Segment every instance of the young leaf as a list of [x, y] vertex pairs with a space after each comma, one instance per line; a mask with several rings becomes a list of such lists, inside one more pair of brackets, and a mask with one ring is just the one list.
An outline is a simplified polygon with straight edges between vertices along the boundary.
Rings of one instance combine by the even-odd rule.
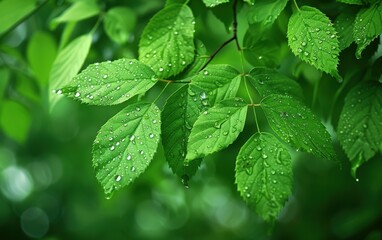
[[274, 69], [258, 67], [252, 69], [249, 73], [249, 78], [250, 82], [256, 89], [263, 98], [269, 95], [274, 94], [287, 95], [292, 96], [297, 99], [303, 99], [303, 95], [301, 86], [297, 82], [278, 72]]
[[178, 74], [188, 65], [194, 60], [194, 44], [193, 40], [194, 32], [194, 18], [191, 10], [187, 5], [175, 4], [171, 4], [160, 11], [154, 16], [146, 26], [141, 37], [139, 45], [139, 59], [151, 67], [160, 78], [166, 78]]
[[55, 58], [57, 54], [57, 46], [55, 41], [52, 35], [46, 32], [36, 31], [28, 42], [27, 51], [27, 57], [30, 67], [32, 70], [36, 79], [37, 79], [42, 86], [44, 86], [48, 83], [50, 70]]
[[260, 23], [263, 25], [270, 25], [274, 23], [274, 22], [283, 10], [287, 4], [288, 0], [256, 0], [253, 5], [254, 6], [251, 6], [247, 15], [249, 24]]
[[361, 9], [356, 18], [354, 25], [353, 36], [355, 41], [357, 45], [356, 56], [358, 59], [361, 58], [361, 53], [376, 37], [382, 33], [382, 1], [378, 1], [370, 6], [369, 8], [365, 8]]
[[235, 171], [235, 180], [239, 191], [242, 197], [250, 206], [254, 208], [258, 215], [268, 222], [274, 222], [279, 214], [292, 191], [292, 184], [293, 180], [291, 158], [288, 151], [278, 139], [269, 133], [255, 133], [244, 145], [241, 149], [237, 157]]
[[222, 64], [215, 65], [210, 65], [200, 72], [196, 76], [192, 77], [192, 84], [204, 90], [199, 97], [203, 100], [208, 101], [209, 105], [213, 106], [214, 104], [219, 102], [225, 99], [234, 98], [236, 95], [239, 88], [241, 77], [240, 73], [234, 68], [228, 65]]
[[305, 106], [299, 101], [290, 96], [280, 95], [273, 94], [268, 96], [262, 100], [261, 105], [269, 124], [275, 133], [282, 139], [295, 148], [304, 150], [318, 157], [331, 160], [335, 160], [335, 155], [330, 136], [329, 134], [316, 116]]
[[207, 7], [214, 7], [220, 4], [229, 2], [229, 0], [203, 0], [203, 1]]
[[184, 180], [190, 179], [196, 172], [201, 162], [201, 159], [196, 160], [189, 163], [185, 164], [185, 159], [187, 152], [187, 143], [192, 127], [204, 106], [200, 101], [194, 101], [196, 93], [200, 94], [202, 90], [190, 84], [182, 87], [167, 99], [162, 115], [162, 143], [164, 148], [166, 159], [172, 171]]
[[303, 6], [300, 10], [293, 14], [290, 19], [288, 25], [288, 30], [287, 34], [288, 38], [288, 43], [293, 53], [300, 58], [318, 69], [328, 73], [338, 79], [341, 79], [337, 71], [337, 66], [339, 61], [338, 57], [340, 52], [338, 38], [335, 30], [329, 18], [322, 12], [315, 8], [307, 6]]
[[207, 57], [207, 51], [205, 45], [200, 40], [196, 39], [195, 40], [195, 56], [193, 62], [185, 68], [182, 72], [175, 76], [170, 78], [178, 80], [179, 79], [183, 79], [196, 75], [201, 69], [207, 61], [209, 57], [208, 55]]
[[125, 7], [114, 7], [109, 10], [106, 14], [103, 23], [104, 29], [107, 35], [115, 42], [119, 44], [122, 44], [127, 42], [130, 36], [131, 31], [132, 31], [136, 24], [137, 18], [136, 13], [130, 9]]
[[356, 15], [356, 11], [352, 8], [347, 8], [339, 14], [335, 20], [334, 24], [335, 28], [338, 33], [339, 46], [341, 51], [350, 46], [350, 44], [354, 41], [353, 36], [353, 23], [355, 20]]
[[257, 41], [259, 42], [254, 42], [252, 38], [248, 37], [250, 34], [245, 34], [243, 42], [243, 50], [244, 56], [249, 63], [253, 66], [264, 66], [272, 68], [278, 66], [282, 60], [284, 51], [280, 50], [287, 48], [286, 44], [285, 44], [268, 39]]
[[363, 1], [361, 0], [337, 0], [337, 2], [345, 3], [348, 4], [359, 5], [363, 5]]
[[61, 89], [61, 92], [70, 97], [81, 101], [81, 102], [93, 105], [113, 105], [121, 103], [129, 99], [134, 96], [144, 93], [157, 83], [157, 78], [151, 68], [140, 62], [134, 59], [120, 59], [118, 60], [92, 64], [90, 65], [73, 79], [68, 85]]
[[201, 114], [196, 121], [189, 137], [187, 149], [188, 149], [186, 160], [190, 161], [199, 158], [203, 157], [223, 149], [235, 141], [241, 131], [243, 130], [246, 118], [247, 110], [247, 104], [242, 100], [238, 98], [223, 101]]
[[96, 15], [100, 12], [100, 10], [95, 1], [78, 1], [74, 3], [66, 10], [59, 16], [55, 18], [51, 21], [51, 27], [54, 28], [60, 23], [74, 21], [78, 21], [86, 19], [92, 17]]
[[59, 94], [50, 94], [49, 98], [51, 106], [51, 108], [56, 104], [59, 99], [61, 91], [54, 91], [57, 89], [68, 84], [72, 79], [80, 70], [85, 60], [91, 45], [92, 36], [91, 34], [87, 34], [79, 37], [74, 40], [63, 49], [59, 52], [53, 64], [50, 73], [50, 77], [49, 79], [50, 89]]
[[1, 34], [12, 28], [15, 24], [25, 16], [32, 12], [35, 8], [36, 0], [17, 0], [19, 1], [11, 0], [2, 0], [4, 1], [0, 1], [0, 13], [1, 19], [0, 30], [0, 34]]
[[352, 173], [355, 178], [357, 169], [365, 162], [374, 156], [379, 151], [381, 151], [382, 137], [382, 85], [377, 82], [368, 82], [364, 83], [361, 83], [352, 89], [345, 98], [345, 103], [338, 124], [338, 137], [339, 141], [346, 153], [352, 164]]
[[96, 176], [103, 188], [107, 198], [111, 197], [114, 191], [119, 189], [127, 185], [137, 178], [142, 173], [143, 173], [152, 160], [157, 148], [161, 131], [160, 128], [160, 111], [155, 104], [139, 102], [128, 106], [106, 122], [101, 128], [95, 140], [93, 147], [93, 166], [96, 172]]

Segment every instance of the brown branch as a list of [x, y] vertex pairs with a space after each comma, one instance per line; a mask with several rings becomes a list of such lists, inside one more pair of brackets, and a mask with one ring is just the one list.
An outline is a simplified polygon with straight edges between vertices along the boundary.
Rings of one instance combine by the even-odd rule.
[[237, 24], [238, 26], [237, 17], [237, 6], [238, 0], [234, 0], [233, 5], [233, 36], [221, 44], [213, 53], [209, 58], [205, 64], [204, 64], [200, 70], [201, 71], [210, 63], [219, 52], [222, 49], [229, 43], [233, 41], [235, 41], [237, 48], [240, 52], [241, 49], [238, 41], [237, 34]]

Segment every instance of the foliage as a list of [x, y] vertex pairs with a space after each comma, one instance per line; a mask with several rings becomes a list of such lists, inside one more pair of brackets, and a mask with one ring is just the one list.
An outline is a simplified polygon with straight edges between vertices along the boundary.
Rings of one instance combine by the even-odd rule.
[[[272, 224], [276, 222], [285, 204], [293, 193], [293, 160], [298, 152], [306, 152], [308, 156], [334, 163], [341, 161], [337, 156], [344, 151], [352, 166], [351, 173], [356, 179], [356, 170], [373, 157], [382, 153], [382, 104], [381, 45], [378, 41], [382, 33], [382, 1], [338, 1], [334, 3], [323, 3], [318, 6], [300, 6], [298, 1], [262, 1], [217, 0], [183, 1], [167, 0], [161, 9], [153, 7], [156, 13], [150, 12], [150, 20], [146, 21], [136, 41], [132, 35], [139, 26], [140, 8], [133, 4], [129, 7], [110, 0], [105, 3], [89, 0], [68, 2], [60, 13], [54, 11], [49, 20], [49, 27], [60, 33], [60, 44], [49, 31], [35, 32], [28, 42], [26, 60], [10, 49], [2, 49], [0, 76], [7, 81], [0, 84], [1, 103], [0, 121], [2, 132], [10, 138], [22, 143], [30, 130], [30, 115], [23, 106], [23, 101], [13, 99], [7, 88], [11, 73], [8, 67], [19, 61], [26, 78], [34, 78], [39, 93], [30, 93], [24, 89], [33, 87], [20, 84], [17, 91], [32, 101], [49, 103], [49, 111], [53, 112], [64, 96], [90, 105], [103, 106], [123, 105], [123, 109], [110, 118], [100, 129], [93, 144], [93, 165], [96, 177], [109, 199], [115, 191], [129, 185], [148, 168], [159, 147], [163, 146], [164, 155], [171, 169], [187, 187], [191, 178], [195, 175], [205, 158], [225, 149], [238, 152], [235, 167], [235, 181], [241, 197], [265, 221]], [[0, 37], [6, 37], [16, 26], [35, 14], [47, 4], [56, 5], [48, 1], [23, 0], [22, 8], [16, 8], [15, 1], [5, 0], [0, 3], [0, 13], [4, 16], [0, 28]], [[203, 37], [204, 25], [203, 18], [212, 12], [219, 20], [219, 13], [222, 9], [231, 13], [233, 19], [228, 38], [218, 46]], [[123, 53], [108, 60], [91, 56], [100, 36], [108, 39], [108, 44], [113, 47], [135, 44], [135, 50]], [[233, 61], [217, 61], [218, 55], [234, 43], [237, 49], [230, 57]], [[250, 136], [241, 147], [236, 144], [245, 131]], [[327, 98], [322, 84], [329, 84], [333, 93]], [[225, 32], [224, 25], [231, 24], [231, 20], [224, 20], [221, 31]], [[339, 9], [330, 11], [330, 4]], [[19, 120], [14, 124], [10, 115]], [[342, 150], [335, 145], [337, 139]]]

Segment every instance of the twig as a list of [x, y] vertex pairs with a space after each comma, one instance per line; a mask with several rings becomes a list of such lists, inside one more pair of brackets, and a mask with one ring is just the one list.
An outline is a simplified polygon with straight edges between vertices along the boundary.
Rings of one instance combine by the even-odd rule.
[[237, 24], [238, 26], [237, 17], [237, 6], [238, 0], [234, 0], [233, 5], [233, 36], [221, 44], [222, 45], [218, 47], [209, 58], [207, 62], [204, 64], [200, 70], [201, 71], [210, 63], [222, 48], [223, 48], [229, 43], [235, 40], [237, 48], [240, 52], [241, 49], [238, 41], [237, 34]]

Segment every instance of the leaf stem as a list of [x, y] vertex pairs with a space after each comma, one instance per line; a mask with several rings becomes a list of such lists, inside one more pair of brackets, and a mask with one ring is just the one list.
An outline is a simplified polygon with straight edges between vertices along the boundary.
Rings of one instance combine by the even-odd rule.
[[250, 93], [247, 83], [247, 80], [246, 75], [243, 75], [245, 88], [248, 96], [250, 100], [251, 104], [248, 105], [251, 106], [253, 110], [255, 122], [256, 124], [257, 131], [260, 133], [260, 128], [258, 122], [258, 120], [255, 107], [258, 106], [260, 106], [260, 104], [255, 104]]
[[202, 71], [214, 58], [220, 51], [222, 49], [229, 43], [233, 41], [235, 41], [237, 48], [240, 52], [241, 49], [238, 41], [237, 32], [237, 28], [238, 24], [237, 19], [237, 6], [238, 0], [234, 0], [233, 5], [233, 36], [221, 44], [213, 53], [209, 58], [208, 60], [202, 67], [199, 71]]
[[98, 18], [96, 23], [93, 27], [90, 32], [93, 36], [95, 32], [102, 21], [104, 16], [104, 14], [105, 13], [101, 12]]
[[300, 9], [296, 1], [297, 0], [293, 0], [294, 5], [299, 12], [300, 10]]
[[332, 117], [334, 108], [337, 102], [340, 95], [346, 86], [349, 82], [351, 78], [352, 77], [345, 77], [345, 79], [344, 81], [335, 93], [334, 98], [333, 98], [329, 113], [328, 119], [329, 121]]

